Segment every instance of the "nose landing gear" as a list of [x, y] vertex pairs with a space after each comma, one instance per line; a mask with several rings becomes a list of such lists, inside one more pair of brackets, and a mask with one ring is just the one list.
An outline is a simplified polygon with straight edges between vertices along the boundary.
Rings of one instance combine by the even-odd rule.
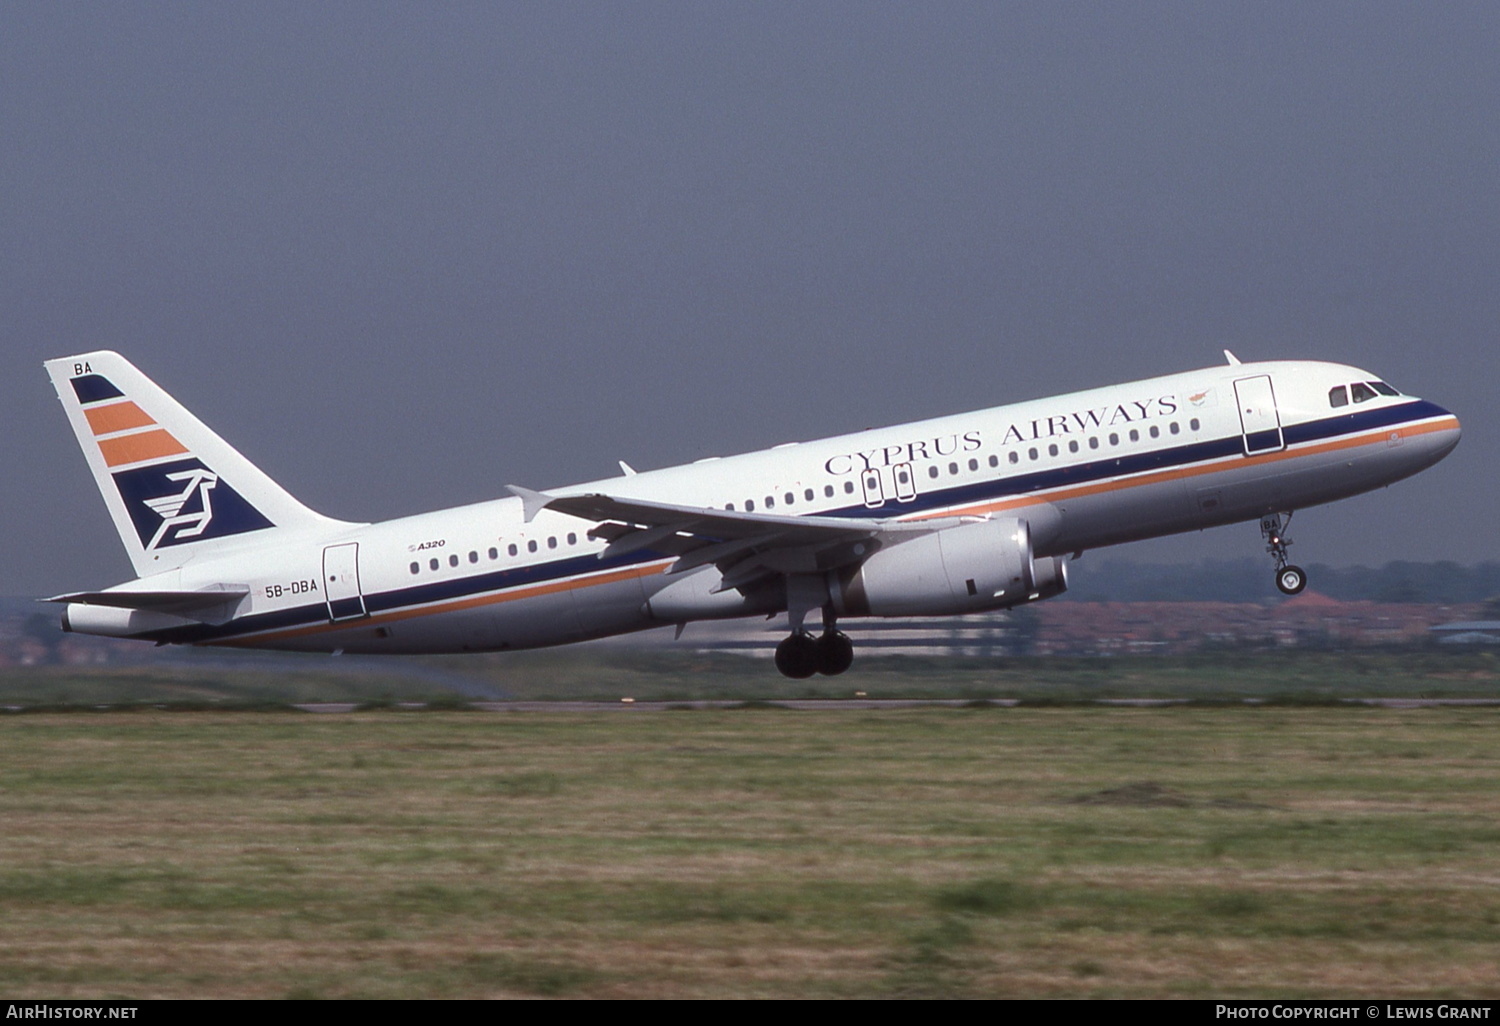
[[1307, 585], [1307, 575], [1303, 569], [1289, 563], [1287, 549], [1291, 543], [1285, 534], [1285, 527], [1289, 526], [1293, 513], [1288, 511], [1284, 524], [1281, 515], [1273, 514], [1262, 518], [1260, 522], [1261, 533], [1267, 542], [1267, 552], [1271, 554], [1276, 565], [1275, 578], [1277, 588], [1288, 596], [1299, 594]]

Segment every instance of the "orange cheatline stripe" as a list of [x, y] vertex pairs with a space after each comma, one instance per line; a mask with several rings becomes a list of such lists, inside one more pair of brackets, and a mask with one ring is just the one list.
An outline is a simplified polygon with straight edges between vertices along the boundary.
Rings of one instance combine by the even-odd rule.
[[597, 575], [517, 588], [497, 594], [489, 594], [370, 616], [362, 619], [319, 624], [212, 642], [208, 644], [253, 647], [260, 643], [385, 623], [458, 611], [637, 578], [658, 574], [669, 561], [658, 561], [642, 567], [629, 568]]
[[1456, 417], [1447, 417], [1433, 422], [1390, 428], [1382, 428], [1306, 447], [1250, 456], [1232, 456], [1196, 466], [1134, 475], [1120, 479], [1061, 489], [1047, 490], [997, 501], [921, 515], [911, 519], [916, 520], [996, 512], [1141, 486], [1208, 475], [1236, 466], [1262, 465], [1379, 443], [1399, 434], [1403, 439], [1450, 429], [1459, 425]]
[[136, 434], [101, 440], [99, 445], [107, 466], [114, 467], [162, 457], [186, 453], [187, 449], [163, 428]]
[[98, 436], [155, 424], [156, 422], [133, 402], [126, 401], [121, 403], [100, 407], [87, 407], [84, 411], [94, 435]]
[[[1458, 418], [1449, 416], [1430, 423], [1375, 430], [1303, 448], [1253, 456], [1228, 457], [1193, 467], [1135, 475], [1124, 479], [1038, 493], [912, 517], [910, 521], [1002, 511], [1064, 499], [1216, 473], [1233, 466], [1258, 465], [1373, 444], [1397, 434], [1405, 439], [1458, 427]], [[207, 644], [251, 647], [264, 642], [347, 629], [354, 625], [378, 624], [501, 603], [595, 585], [654, 575], [670, 561], [660, 561], [641, 567], [515, 589], [509, 591], [372, 616], [361, 620], [328, 623], [211, 642]]]

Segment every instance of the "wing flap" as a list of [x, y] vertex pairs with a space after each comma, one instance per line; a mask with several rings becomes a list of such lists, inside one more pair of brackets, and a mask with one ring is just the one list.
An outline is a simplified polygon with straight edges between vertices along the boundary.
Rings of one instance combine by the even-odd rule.
[[949, 518], [906, 523], [893, 520], [755, 513], [678, 505], [592, 493], [576, 495], [552, 495], [515, 486], [507, 487], [524, 502], [528, 521], [544, 509], [594, 522], [590, 535], [610, 542], [600, 558], [647, 549], [678, 556], [667, 572], [675, 575], [713, 563], [726, 576], [716, 590], [743, 587], [768, 576], [815, 573], [864, 560], [892, 535], [926, 533], [957, 523]]
[[834, 532], [867, 536], [892, 527], [893, 521], [848, 518], [752, 513], [703, 507], [685, 506], [635, 499], [624, 499], [598, 493], [556, 496], [511, 485], [506, 487], [523, 500], [530, 516], [544, 508], [599, 523], [615, 521], [643, 528], [676, 525], [679, 531], [696, 522], [694, 533], [713, 536], [721, 540], [764, 533], [768, 528], [793, 532], [808, 540], [827, 537]]

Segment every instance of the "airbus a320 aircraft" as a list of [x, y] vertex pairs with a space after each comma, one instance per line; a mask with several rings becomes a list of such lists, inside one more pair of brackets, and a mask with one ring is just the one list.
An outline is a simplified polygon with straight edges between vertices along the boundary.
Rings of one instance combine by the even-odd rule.
[[[693, 621], [786, 613], [790, 632], [777, 648], [776, 665], [788, 677], [843, 673], [854, 656], [840, 619], [955, 615], [1013, 607], [1065, 591], [1067, 553], [1239, 521], [1259, 520], [1282, 592], [1300, 592], [1307, 576], [1288, 561], [1285, 528], [1290, 511], [1376, 489], [1442, 460], [1460, 440], [1459, 419], [1356, 368], [1321, 362], [1242, 363], [1229, 354], [1223, 366], [641, 473], [543, 491], [509, 485], [512, 497], [374, 524], [336, 521], [306, 508], [117, 353], [96, 352], [45, 364], [138, 576], [109, 590], [58, 595], [64, 630], [158, 642], [358, 653], [436, 653], [550, 646]], [[805, 629], [810, 613], [820, 613], [821, 634]]]

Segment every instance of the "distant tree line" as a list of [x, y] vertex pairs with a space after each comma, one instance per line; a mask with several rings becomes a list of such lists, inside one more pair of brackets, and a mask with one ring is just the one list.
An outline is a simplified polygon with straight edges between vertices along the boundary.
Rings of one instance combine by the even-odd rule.
[[[1078, 601], [1206, 601], [1251, 602], [1283, 598], [1275, 589], [1267, 560], [1206, 561], [1196, 564], [1150, 564], [1116, 560], [1092, 560], [1087, 556], [1070, 569], [1070, 589], [1063, 598]], [[1309, 590], [1341, 600], [1393, 603], [1492, 603], [1494, 616], [1500, 619], [1500, 562], [1487, 562], [1468, 567], [1449, 561], [1426, 563], [1392, 561], [1379, 568], [1359, 567], [1337, 568], [1321, 564], [1308, 564]]]

